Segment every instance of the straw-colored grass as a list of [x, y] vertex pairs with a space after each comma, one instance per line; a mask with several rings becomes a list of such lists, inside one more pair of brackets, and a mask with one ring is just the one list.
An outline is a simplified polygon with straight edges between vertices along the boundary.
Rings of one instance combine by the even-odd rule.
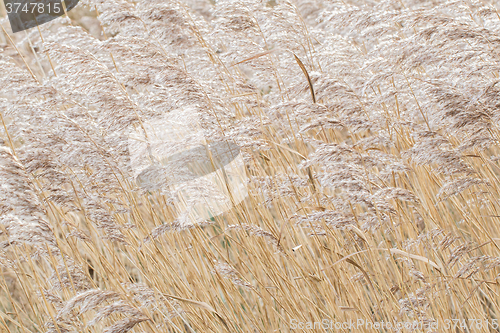
[[[496, 332], [500, 324], [500, 181], [500, 84], [500, 19], [496, 1], [474, 1], [240, 0], [173, 0], [165, 1], [85, 0], [66, 16], [26, 32], [11, 34], [5, 17], [0, 34], [0, 332], [278, 332], [301, 331], [388, 332], [394, 330], [369, 326], [383, 323], [420, 323], [415, 331]], [[185, 200], [167, 179], [149, 188], [139, 186], [129, 152], [129, 134], [175, 114], [179, 121], [194, 114], [200, 122], [175, 145], [157, 153], [167, 156], [194, 141], [235, 143], [241, 148], [248, 196], [223, 213], [204, 220], [190, 210], [221, 193], [206, 183], [184, 189], [192, 195]], [[191, 161], [180, 161], [169, 173]]]

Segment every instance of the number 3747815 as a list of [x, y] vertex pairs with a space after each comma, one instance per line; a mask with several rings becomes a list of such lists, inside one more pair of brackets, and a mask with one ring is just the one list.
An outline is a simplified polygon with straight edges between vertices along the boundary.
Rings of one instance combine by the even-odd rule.
[[6, 2], [5, 4], [6, 10], [8, 14], [14, 13], [19, 14], [24, 13], [41, 14], [45, 13], [50, 15], [51, 14], [60, 14], [63, 10], [60, 2], [29, 2], [23, 1], [17, 2]]
[[445, 319], [444, 322], [444, 329], [449, 330], [464, 329], [468, 330], [492, 328], [492, 329], [496, 330], [500, 328], [500, 324], [498, 319]]

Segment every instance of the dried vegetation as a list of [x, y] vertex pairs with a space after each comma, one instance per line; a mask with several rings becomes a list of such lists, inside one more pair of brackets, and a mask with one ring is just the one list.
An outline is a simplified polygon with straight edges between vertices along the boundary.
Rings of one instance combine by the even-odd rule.
[[[429, 324], [450, 319], [500, 320], [500, 128], [500, 18], [497, 1], [460, 1], [212, 0], [82, 0], [79, 7], [64, 17], [23, 33], [11, 34], [5, 17], [0, 34], [0, 328], [1, 332], [288, 332], [292, 321], [416, 321]], [[208, 142], [229, 141], [240, 146], [247, 177], [248, 197], [232, 209], [209, 220], [190, 219], [189, 209], [218, 193], [208, 184], [183, 188], [194, 196], [180, 209], [178, 192], [166, 181], [147, 191], [137, 185], [129, 154], [129, 132], [163, 117], [190, 117], [200, 119], [200, 129], [160, 153], [169, 155], [201, 137]], [[476, 332], [494, 330], [485, 326]]]

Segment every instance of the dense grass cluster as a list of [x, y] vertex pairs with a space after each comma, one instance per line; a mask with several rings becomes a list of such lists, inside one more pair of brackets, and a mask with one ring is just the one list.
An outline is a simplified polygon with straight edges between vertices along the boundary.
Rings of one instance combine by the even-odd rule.
[[[349, 321], [418, 322], [424, 326], [416, 331], [442, 331], [446, 320], [466, 320], [469, 329], [460, 324], [455, 332], [497, 332], [487, 321], [500, 320], [500, 59], [500, 17], [497, 1], [241, 0], [83, 0], [69, 15], [28, 31], [12, 34], [4, 12], [0, 9], [0, 221], [0, 332], [290, 332], [293, 322]], [[196, 163], [197, 154], [184, 154], [176, 163], [164, 165], [161, 159], [190, 150], [194, 141], [206, 145], [223, 141], [239, 147], [247, 194], [241, 202], [230, 195], [229, 209], [208, 219], [195, 212], [211, 199], [225, 197], [208, 182], [187, 180], [184, 166]], [[166, 121], [188, 128], [177, 140], [158, 146], [149, 141], [151, 125]], [[142, 133], [147, 150], [139, 171], [130, 151], [131, 133]], [[150, 163], [155, 164], [148, 175], [137, 176]], [[472, 318], [484, 325], [471, 327]], [[356, 331], [371, 332], [375, 329], [362, 327]]]

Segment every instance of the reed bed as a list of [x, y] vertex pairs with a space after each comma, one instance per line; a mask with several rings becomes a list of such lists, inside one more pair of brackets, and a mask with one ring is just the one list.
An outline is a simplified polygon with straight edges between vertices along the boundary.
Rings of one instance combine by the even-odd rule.
[[[497, 1], [225, 0], [83, 0], [68, 15], [28, 31], [12, 34], [3, 11], [0, 43], [0, 332], [69, 332], [376, 332], [499, 332], [500, 222], [500, 18]], [[166, 178], [147, 188], [138, 184], [129, 149], [130, 131], [146, 131], [147, 125], [174, 116], [181, 120], [194, 115], [200, 123], [174, 145], [155, 152], [165, 156], [189, 146], [190, 141], [229, 142], [238, 146], [244, 163], [246, 196], [222, 213], [208, 218], [193, 218], [193, 208], [220, 194], [210, 184], [182, 185], [190, 199], [186, 201]], [[373, 323], [419, 323], [420, 327], [330, 327], [360, 320]], [[331, 323], [329, 327], [308, 327], [306, 323]], [[177, 167], [192, 162], [186, 158]]]

